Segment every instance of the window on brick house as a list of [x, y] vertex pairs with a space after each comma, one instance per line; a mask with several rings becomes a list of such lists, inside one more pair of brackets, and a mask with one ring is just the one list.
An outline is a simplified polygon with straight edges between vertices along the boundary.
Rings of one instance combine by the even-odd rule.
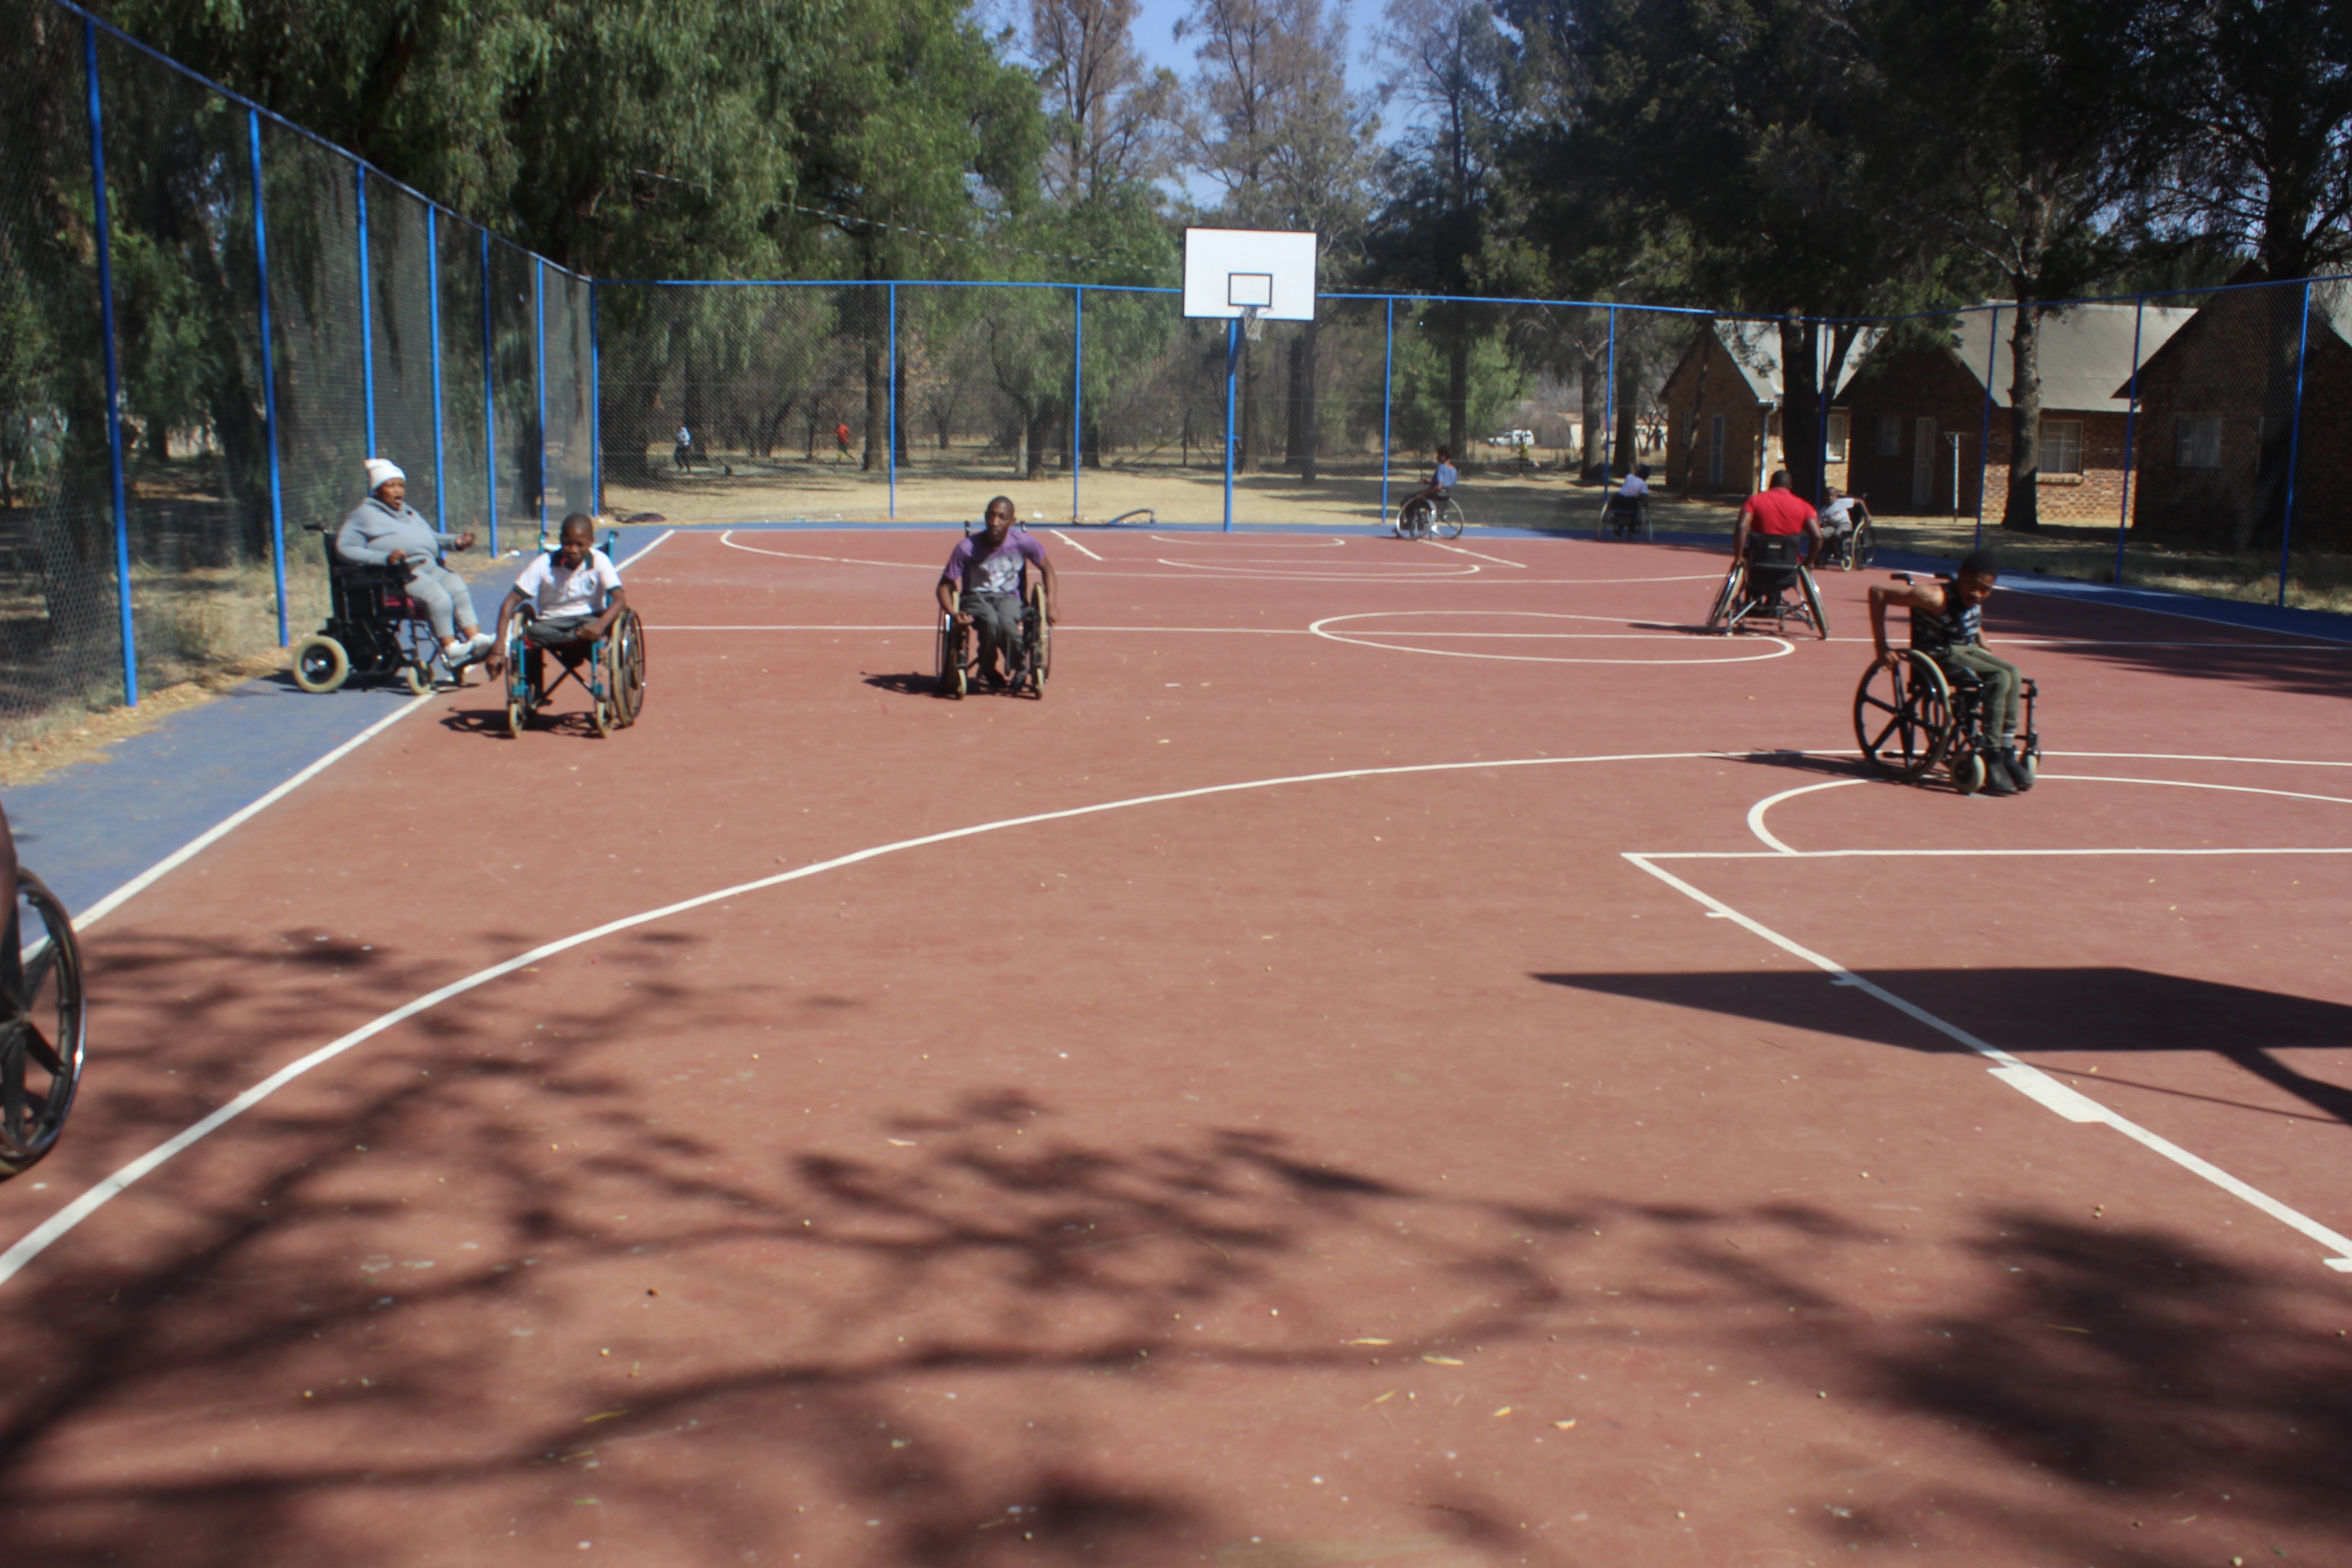
[[1877, 417], [1875, 448], [1876, 456], [1892, 457], [1900, 455], [1902, 437], [1902, 420], [1900, 415], [1882, 415]]
[[1833, 412], [1829, 416], [1826, 434], [1827, 461], [1843, 462], [1848, 461], [1851, 417], [1849, 414]]
[[2079, 475], [2083, 473], [2083, 422], [2078, 420], [2044, 420], [2041, 423], [2041, 473]]
[[2180, 416], [2176, 419], [2176, 468], [2218, 469], [2221, 465], [2221, 419], [2217, 416]]

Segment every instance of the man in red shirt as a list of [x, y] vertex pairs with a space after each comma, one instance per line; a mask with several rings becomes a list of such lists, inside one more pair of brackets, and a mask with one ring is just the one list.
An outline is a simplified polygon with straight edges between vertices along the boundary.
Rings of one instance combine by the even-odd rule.
[[1802, 558], [1809, 567], [1822, 542], [1819, 521], [1813, 508], [1793, 494], [1788, 471], [1781, 469], [1771, 474], [1769, 489], [1750, 496], [1743, 506], [1735, 531], [1732, 552], [1736, 560], [1744, 560], [1749, 534], [1806, 537]]

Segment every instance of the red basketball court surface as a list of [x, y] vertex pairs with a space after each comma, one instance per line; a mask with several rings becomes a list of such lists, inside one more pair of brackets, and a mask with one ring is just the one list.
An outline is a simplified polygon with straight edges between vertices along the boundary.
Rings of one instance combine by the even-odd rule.
[[1222, 1568], [1886, 1563], [2115, 1568], [2352, 1561], [2352, 647], [2003, 590], [1987, 632], [2042, 686], [2041, 785], [2005, 801], [1864, 777], [1848, 717], [1868, 650], [1864, 574], [1825, 577], [1833, 638], [1697, 636], [1721, 556], [1661, 546], [1046, 531], [1063, 601], [1047, 695], [934, 697], [931, 586], [950, 533], [678, 532], [629, 566], [651, 658], [644, 721], [602, 742], [573, 719], [511, 741], [484, 685], [436, 696], [122, 905], [91, 930], [94, 1065], [59, 1152], [5, 1190], [8, 1554], [29, 1564], [1220, 1564]]

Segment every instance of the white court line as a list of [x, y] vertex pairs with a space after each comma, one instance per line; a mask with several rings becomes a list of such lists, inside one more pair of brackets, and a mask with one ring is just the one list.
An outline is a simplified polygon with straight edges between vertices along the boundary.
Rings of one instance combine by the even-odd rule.
[[737, 542], [733, 538], [733, 531], [726, 531], [719, 535], [719, 542], [726, 546], [741, 552], [788, 560], [801, 560], [887, 567], [908, 570], [929, 571], [929, 567], [911, 563], [878, 561], [802, 552], [793, 552], [766, 550]]
[[1252, 544], [1290, 549], [1311, 548], [1332, 549], [1345, 548], [1349, 542], [1345, 537], [1327, 536], [1293, 539], [1271, 535], [1252, 535], [1232, 536], [1215, 533], [1167, 536], [1152, 533], [1146, 536], [1150, 541], [1171, 544], [1191, 544], [1211, 540], [1230, 539], [1234, 542], [1223, 548], [1238, 548], [1245, 541]]
[[1529, 569], [1525, 563], [1484, 554], [1439, 541], [1430, 541], [1439, 548], [1479, 560], [1524, 570]]
[[667, 530], [656, 538], [621, 562], [614, 563], [616, 568], [624, 564], [633, 564], [675, 536], [677, 531], [674, 528]]
[[1640, 853], [1651, 860], [1748, 860], [1946, 858], [2190, 857], [2352, 855], [2352, 846], [2189, 847], [2120, 846], [2105, 847], [1927, 847], [1845, 848], [1817, 850], [1644, 851]]
[[1795, 855], [1799, 853], [1769, 832], [1764, 825], [1764, 819], [1770, 807], [1787, 799], [1809, 794], [1877, 781], [1865, 777], [1839, 779], [1796, 787], [1773, 795], [1757, 802], [1748, 811], [1746, 820], [1750, 831], [1771, 849], [1782, 855]]
[[[937, 628], [933, 623], [904, 626], [866, 625], [848, 626], [782, 624], [739, 625], [680, 625], [647, 626], [647, 631], [676, 632], [934, 632]], [[1166, 633], [1181, 635], [1241, 635], [1308, 637], [1314, 634], [1302, 627], [1234, 627], [1111, 626], [1092, 626], [1057, 621], [1055, 633]]]
[[1054, 536], [1089, 559], [1100, 562], [1105, 559], [1070, 537], [1060, 529], [1050, 530]]
[[[2037, 782], [2095, 782], [2243, 793], [2326, 803], [2352, 805], [2352, 798], [2241, 785], [2188, 781], [2098, 775], [2051, 773], [2037, 775]], [[1773, 805], [1797, 796], [1853, 784], [1885, 782], [1869, 776], [1836, 780], [1792, 788], [1759, 800], [1748, 811], [1747, 820], [1749, 829], [1760, 840], [1780, 854], [1794, 856], [1803, 854], [1786, 844], [1765, 827], [1765, 816]]]
[[[1777, 637], [1762, 639], [1772, 647], [1766, 651], [1734, 655], [1658, 658], [1597, 658], [1539, 655], [1516, 655], [1418, 647], [1381, 640], [1381, 637], [1423, 638], [1450, 635], [1417, 632], [1406, 626], [1382, 630], [1378, 636], [1328, 629], [1349, 620], [1393, 621], [1422, 616], [1516, 616], [1526, 619], [1597, 621], [1616, 625], [1629, 624], [1614, 617], [1549, 612], [1412, 610], [1355, 613], [1324, 617], [1310, 624], [1309, 630], [1318, 637], [1345, 645], [1427, 656], [1511, 662], [1694, 667], [1766, 660], [1792, 655], [1794, 644]], [[1647, 641], [1691, 648], [1732, 646], [1720, 639], [1696, 639], [1685, 635], [1612, 634], [1612, 639]], [[1460, 636], [1558, 637], [1570, 634], [1451, 634]]]
[[1628, 762], [1736, 759], [1741, 753], [1684, 752], [1499, 759], [1341, 770], [1196, 787], [993, 821], [880, 845], [618, 919], [537, 947], [419, 996], [279, 1068], [186, 1128], [90, 1186], [0, 1254], [0, 1284], [5, 1284], [46, 1249], [145, 1175], [295, 1080], [374, 1037], [452, 998], [575, 947], [694, 910], [892, 855], [1002, 831], [1144, 806], [1299, 784], [1452, 772]]
[[1855, 988], [1997, 1064], [1991, 1075], [2073, 1121], [2105, 1123], [2182, 1167], [2331, 1249], [2335, 1255], [2323, 1260], [2332, 1269], [2352, 1272], [2352, 1239], [2325, 1226], [2176, 1144], [2143, 1128], [2000, 1048], [1794, 942], [1654, 864], [1643, 854], [1626, 852], [1625, 859], [1709, 910], [1831, 976], [1833, 984]]

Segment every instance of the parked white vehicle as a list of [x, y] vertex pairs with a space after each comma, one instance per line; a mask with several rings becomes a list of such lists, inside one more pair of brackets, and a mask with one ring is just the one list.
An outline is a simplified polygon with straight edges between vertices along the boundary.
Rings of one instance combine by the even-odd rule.
[[1535, 445], [1535, 435], [1531, 430], [1519, 429], [1502, 432], [1487, 438], [1486, 444], [1492, 447], [1510, 448], [1525, 446], [1531, 447]]

